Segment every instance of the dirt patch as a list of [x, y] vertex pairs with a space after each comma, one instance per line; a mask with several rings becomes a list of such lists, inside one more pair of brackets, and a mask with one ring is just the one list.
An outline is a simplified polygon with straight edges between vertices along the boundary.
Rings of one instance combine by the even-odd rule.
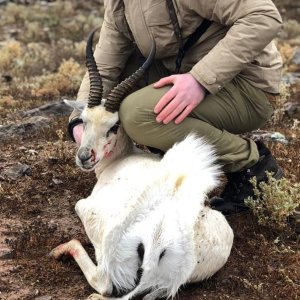
[[[32, 167], [32, 175], [24, 177], [16, 181], [7, 181], [1, 182], [2, 191], [0, 204], [1, 210], [0, 216], [3, 221], [0, 227], [1, 237], [0, 252], [1, 256], [0, 265], [1, 270], [0, 299], [33, 299], [38, 296], [48, 294], [56, 297], [52, 299], [83, 299], [87, 289], [81, 273], [72, 261], [65, 263], [58, 263], [48, 256], [52, 248], [60, 243], [75, 237], [79, 238], [84, 244], [88, 243], [79, 220], [74, 213], [74, 206], [77, 199], [87, 196], [94, 182], [94, 177], [88, 175], [78, 184], [78, 178], [82, 177], [74, 167], [73, 157], [68, 161], [63, 161], [58, 158], [49, 158], [48, 154], [56, 151], [55, 144], [41, 143], [37, 141], [33, 144], [29, 143], [29, 137], [26, 143], [13, 143], [14, 150], [11, 149], [11, 145], [7, 145], [7, 152], [9, 156], [9, 161], [26, 161]], [[18, 150], [23, 145], [28, 149], [37, 149], [35, 157], [25, 158]], [[71, 294], [64, 291], [64, 285], [66, 290], [72, 290]], [[57, 287], [60, 293], [53, 292]], [[61, 170], [69, 170], [68, 174]], [[75, 196], [75, 190], [80, 192]]]
[[[60, 141], [55, 132], [62, 128], [66, 134], [64, 125], [68, 123], [66, 118], [53, 118], [52, 127], [39, 133], [29, 134], [1, 145], [0, 171], [19, 163], [28, 165], [31, 169], [31, 176], [26, 175], [16, 180], [2, 178], [1, 185], [0, 217], [2, 221], [0, 227], [0, 268], [1, 272], [0, 289], [0, 299], [38, 299], [42, 296], [46, 296], [50, 299], [83, 299], [93, 292], [76, 263], [70, 259], [59, 262], [48, 256], [49, 252], [59, 244], [74, 238], [79, 239], [93, 258], [93, 250], [74, 211], [75, 202], [89, 194], [95, 182], [94, 174], [82, 173], [74, 164], [75, 145], [68, 140]], [[292, 299], [300, 298], [300, 266], [299, 237], [288, 230], [276, 231], [260, 226], [250, 213], [230, 217], [229, 221], [235, 233], [235, 239], [232, 253], [226, 266], [212, 278], [204, 282], [183, 288], [179, 295], [181, 299], [285, 299], [287, 294]], [[299, 151], [300, 147], [299, 131], [281, 128], [271, 128], [279, 129], [289, 137], [294, 136], [293, 142], [288, 146], [277, 143], [268, 143], [287, 175], [299, 182], [300, 176]]]
[[[27, 139], [26, 146], [44, 148], [33, 161], [27, 161], [32, 167], [33, 171], [32, 176], [23, 178], [12, 182], [1, 182], [2, 189], [6, 191], [1, 197], [0, 258], [1, 279], [0, 284], [0, 299], [36, 299], [40, 296], [48, 296], [52, 299], [84, 299], [92, 292], [79, 268], [74, 261], [70, 259], [59, 262], [48, 256], [52, 248], [73, 238], [78, 238], [93, 257], [93, 250], [74, 211], [74, 206], [77, 200], [88, 195], [95, 181], [93, 174], [82, 174], [74, 165], [72, 155], [68, 161], [58, 160], [54, 164], [49, 162], [49, 158], [43, 154], [53, 151], [53, 144], [47, 146], [41, 141], [36, 141], [31, 145]], [[289, 294], [293, 300], [300, 296], [299, 283], [300, 266], [299, 241], [296, 236], [285, 232], [275, 232], [259, 226], [251, 214], [247, 213], [242, 215], [237, 215], [228, 219], [235, 233], [235, 239], [232, 253], [226, 266], [210, 280], [184, 288], [180, 293], [180, 299], [285, 299]], [[22, 160], [17, 151], [10, 151], [10, 161]], [[71, 156], [74, 147], [68, 142], [70, 149]], [[53, 178], [59, 179], [58, 184], [53, 183]], [[13, 148], [17, 149], [21, 145], [16, 143]]]

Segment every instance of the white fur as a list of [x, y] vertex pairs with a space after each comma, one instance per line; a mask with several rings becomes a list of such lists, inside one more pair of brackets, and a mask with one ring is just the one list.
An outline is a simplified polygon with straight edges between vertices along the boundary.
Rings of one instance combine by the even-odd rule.
[[[116, 137], [116, 146], [111, 157], [100, 160], [96, 167], [98, 180], [90, 196], [76, 203], [76, 210], [95, 249], [97, 265], [94, 265], [80, 244], [72, 241], [54, 249], [54, 257], [72, 249], [77, 251], [74, 257], [80, 266], [90, 284], [99, 292], [98, 299], [116, 299], [109, 297], [114, 286], [120, 291], [127, 291], [127, 294], [119, 299], [130, 299], [141, 292], [150, 291], [144, 299], [148, 300], [164, 296], [174, 297], [180, 286], [186, 283], [202, 280], [211, 276], [223, 266], [229, 257], [233, 241], [233, 231], [222, 214], [205, 206], [206, 194], [218, 185], [219, 169], [216, 165], [213, 148], [192, 134], [170, 149], [161, 161], [157, 156], [143, 153], [134, 149], [131, 142], [121, 128]], [[137, 251], [139, 244], [143, 244], [145, 250], [143, 260], [139, 258]], [[138, 268], [144, 269], [139, 284], [136, 285], [137, 273]], [[160, 254], [165, 251], [164, 256], [159, 260]]]

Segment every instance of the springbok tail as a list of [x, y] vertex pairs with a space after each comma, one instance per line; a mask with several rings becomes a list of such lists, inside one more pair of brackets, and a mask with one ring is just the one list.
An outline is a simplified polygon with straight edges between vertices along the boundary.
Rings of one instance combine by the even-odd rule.
[[165, 155], [161, 162], [161, 167], [160, 174], [165, 174], [167, 177], [165, 182], [168, 182], [174, 189], [179, 191], [197, 194], [200, 193], [208, 193], [218, 185], [219, 181], [219, 177], [221, 174], [220, 166], [216, 164], [216, 157], [215, 152], [212, 146], [206, 143], [204, 139], [193, 134], [189, 134], [184, 140], [174, 145]]

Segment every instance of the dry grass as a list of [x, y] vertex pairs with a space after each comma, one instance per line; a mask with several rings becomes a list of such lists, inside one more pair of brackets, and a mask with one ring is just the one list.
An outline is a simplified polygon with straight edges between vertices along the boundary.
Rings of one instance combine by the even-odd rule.
[[[103, 12], [101, 6], [94, 3], [95, 10], [91, 10], [76, 2], [68, 1], [57, 1], [43, 6], [40, 1], [33, 5], [27, 6], [10, 3], [2, 8], [0, 23], [0, 65], [2, 77], [0, 81], [0, 96], [10, 96], [16, 99], [26, 99], [47, 100], [67, 95], [74, 96], [79, 87], [82, 76], [85, 71], [84, 61], [85, 39], [91, 29], [101, 26]], [[84, 8], [78, 15], [78, 6]]]

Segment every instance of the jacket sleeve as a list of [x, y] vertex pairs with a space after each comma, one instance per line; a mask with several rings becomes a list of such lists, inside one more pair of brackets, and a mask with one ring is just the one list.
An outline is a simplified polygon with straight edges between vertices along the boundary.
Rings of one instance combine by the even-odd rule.
[[[100, 33], [100, 37], [95, 49], [94, 54], [95, 60], [103, 81], [104, 97], [108, 94], [111, 89], [118, 83], [121, 74], [130, 55], [134, 49], [131, 40], [117, 27], [116, 20], [125, 16], [116, 15], [116, 17], [112, 14], [110, 9], [107, 9], [105, 13], [104, 20]], [[89, 92], [89, 75], [86, 73], [81, 83], [77, 96], [77, 100], [87, 100]], [[76, 119], [79, 115], [79, 111], [74, 110], [70, 116], [69, 121]]]
[[280, 31], [282, 22], [279, 12], [271, 0], [200, 0], [191, 2], [192, 9], [201, 16], [205, 18], [229, 27], [229, 29], [225, 37], [219, 41], [217, 45], [193, 67], [190, 73], [210, 92], [213, 94], [219, 91], [225, 83], [229, 81], [237, 75], [248, 63], [252, 62]]

